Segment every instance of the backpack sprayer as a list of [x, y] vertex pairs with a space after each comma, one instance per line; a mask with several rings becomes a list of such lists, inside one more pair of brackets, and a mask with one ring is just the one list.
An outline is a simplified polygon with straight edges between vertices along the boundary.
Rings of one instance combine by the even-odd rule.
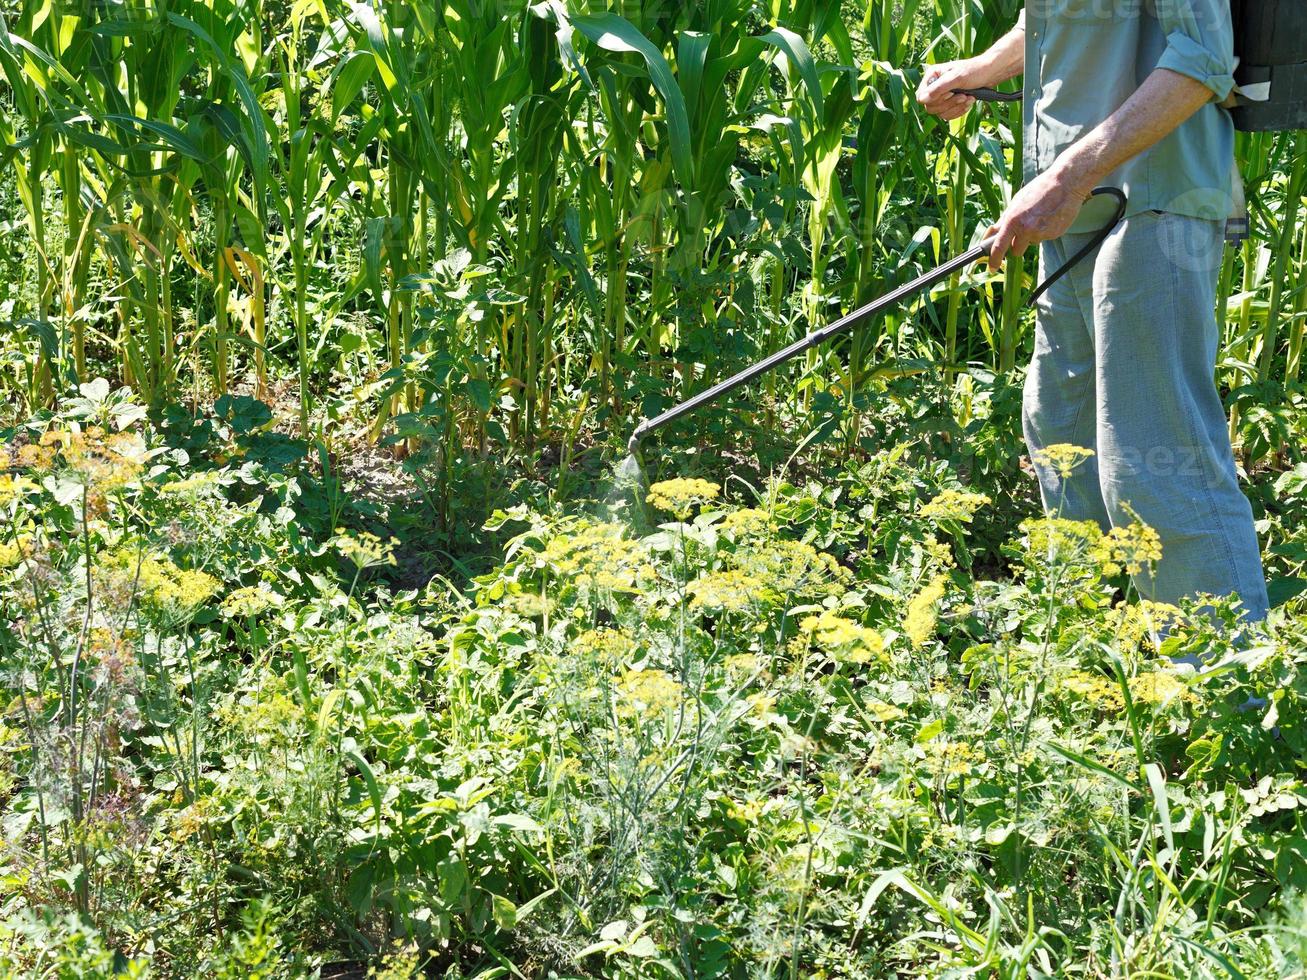
[[1231, 112], [1236, 128], [1245, 132], [1307, 130], [1307, 4], [1300, 0], [1231, 0], [1235, 47], [1238, 63], [1235, 73], [1236, 86]]
[[[1245, 132], [1281, 132], [1307, 129], [1307, 4], [1300, 0], [1230, 0], [1237, 65], [1234, 72], [1235, 88], [1225, 107], [1229, 109], [1237, 130]], [[983, 101], [1004, 102], [1022, 101], [1021, 92], [1001, 92], [991, 88], [954, 90], [959, 94], [969, 95]]]
[[[1227, 104], [1237, 129], [1248, 132], [1307, 130], [1307, 0], [1230, 0], [1238, 65], [1235, 72], [1236, 89]], [[993, 238], [988, 238], [966, 252], [797, 341], [718, 384], [659, 415], [639, 422], [627, 446], [634, 457], [644, 437], [753, 381], [782, 364], [840, 334], [863, 325], [884, 310], [940, 282], [985, 256], [993, 246]], [[1119, 205], [1113, 219], [1083, 248], [1033, 292], [1026, 303], [1032, 304], [1044, 291], [1100, 245], [1123, 218], [1127, 204], [1125, 193], [1116, 187], [1097, 188], [1091, 196], [1112, 195]], [[983, 88], [955, 90], [983, 101], [1019, 102], [1023, 94]]]

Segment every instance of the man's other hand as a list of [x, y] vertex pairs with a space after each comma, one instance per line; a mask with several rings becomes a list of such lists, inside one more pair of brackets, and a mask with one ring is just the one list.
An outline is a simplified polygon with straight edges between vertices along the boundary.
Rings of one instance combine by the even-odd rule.
[[1069, 230], [1092, 191], [1092, 183], [1088, 189], [1079, 181], [1065, 177], [1055, 166], [1026, 184], [1014, 197], [998, 223], [990, 227], [984, 237], [994, 237], [989, 259], [990, 270], [999, 269], [1008, 253], [1022, 255], [1030, 245], [1060, 237]]
[[973, 96], [954, 94], [954, 89], [983, 87], [990, 84], [977, 59], [965, 59], [926, 66], [922, 80], [916, 92], [916, 98], [928, 112], [946, 121], [961, 117], [975, 104], [976, 100]]

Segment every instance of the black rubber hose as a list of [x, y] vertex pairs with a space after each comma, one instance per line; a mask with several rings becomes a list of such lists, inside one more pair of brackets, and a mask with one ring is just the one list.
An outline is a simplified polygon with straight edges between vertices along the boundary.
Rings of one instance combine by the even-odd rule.
[[1111, 221], [1093, 235], [1088, 243], [1066, 261], [1067, 262], [1034, 289], [1026, 300], [1026, 305], [1033, 307], [1040, 296], [1101, 245], [1123, 219], [1128, 205], [1126, 194], [1119, 187], [1099, 187], [1092, 192], [1091, 196], [1111, 195], [1117, 202], [1117, 209]]

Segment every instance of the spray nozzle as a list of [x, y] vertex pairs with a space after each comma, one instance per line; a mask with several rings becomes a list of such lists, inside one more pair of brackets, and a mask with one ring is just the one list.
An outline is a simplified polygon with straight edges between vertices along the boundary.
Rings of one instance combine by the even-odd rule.
[[634, 430], [628, 442], [628, 452], [633, 456], [638, 454], [640, 443], [645, 435], [651, 430], [650, 422], [647, 419], [640, 422]]

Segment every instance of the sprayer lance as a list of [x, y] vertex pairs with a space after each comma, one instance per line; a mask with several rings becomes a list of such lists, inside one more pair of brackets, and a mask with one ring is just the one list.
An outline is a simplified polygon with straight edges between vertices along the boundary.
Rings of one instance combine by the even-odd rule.
[[837, 335], [866, 323], [878, 314], [903, 300], [948, 278], [955, 273], [973, 264], [988, 254], [993, 244], [993, 238], [989, 238], [953, 259], [835, 321], [808, 334], [799, 340], [656, 417], [641, 422], [634, 431], [628, 445], [629, 450], [634, 453], [645, 436], [753, 381], [782, 364]]
[[[697, 395], [653, 418], [642, 421], [635, 429], [628, 443], [628, 450], [634, 455], [645, 436], [717, 400], [735, 389], [748, 384], [780, 365], [840, 334], [864, 324], [883, 311], [965, 269], [990, 253], [996, 237], [991, 236], [957, 257], [884, 295], [830, 324], [809, 333], [803, 338]], [[1031, 304], [1048, 288], [1097, 247], [1120, 221], [1126, 210], [1126, 196], [1119, 188], [1099, 187], [1090, 196], [1109, 195], [1117, 200], [1117, 211], [1112, 221], [1101, 230], [1075, 255], [1032, 292], [1026, 303]]]

